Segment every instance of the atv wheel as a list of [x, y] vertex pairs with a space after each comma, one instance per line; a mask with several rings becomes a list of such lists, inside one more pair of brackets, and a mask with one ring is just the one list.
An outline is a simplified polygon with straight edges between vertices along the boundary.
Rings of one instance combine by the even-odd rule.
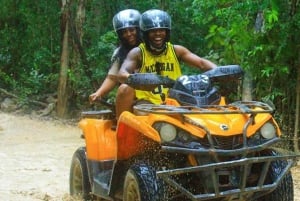
[[86, 200], [85, 201], [90, 199], [91, 197], [90, 192], [91, 194], [91, 188], [88, 175], [88, 172], [86, 160], [86, 156], [85, 151], [86, 153], [85, 147], [81, 147], [76, 150], [76, 151], [73, 156], [71, 164], [70, 173], [69, 183], [70, 185], [70, 195], [73, 197], [82, 198], [80, 199]]
[[126, 175], [124, 184], [123, 201], [159, 201], [164, 200], [163, 195], [163, 187], [161, 183], [156, 176], [155, 170], [152, 168], [144, 164], [134, 164], [128, 171]]
[[[288, 172], [281, 181], [276, 189], [269, 194], [257, 200], [260, 201], [290, 201], [294, 200], [293, 181], [292, 177], [291, 172]], [[269, 175], [272, 181], [276, 180], [281, 173], [287, 165], [287, 161], [279, 160], [271, 163]], [[270, 151], [272, 152], [268, 155], [275, 155], [273, 156], [279, 155], [281, 155], [274, 151]]]

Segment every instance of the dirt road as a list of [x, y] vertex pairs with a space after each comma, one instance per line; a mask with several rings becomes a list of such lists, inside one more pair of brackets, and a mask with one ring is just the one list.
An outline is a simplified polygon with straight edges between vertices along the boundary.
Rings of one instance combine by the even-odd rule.
[[[17, 116], [0, 112], [0, 200], [3, 201], [63, 201], [70, 201], [68, 185], [69, 173], [69, 169], [72, 155], [76, 148], [83, 145], [83, 140], [79, 138], [81, 133], [76, 125], [72, 125], [55, 121], [47, 121], [37, 120], [36, 118], [32, 119], [27, 116]], [[293, 168], [294, 185], [295, 193], [295, 201], [300, 201], [300, 166]]]
[[80, 137], [80, 131], [77, 127], [52, 121], [40, 121], [35, 119], [31, 119], [27, 116], [16, 116], [4, 113], [0, 113], [0, 201], [34, 201], [41, 200], [54, 201], [69, 200], [68, 195], [69, 190], [68, 186], [69, 170], [71, 158], [74, 151], [77, 147], [83, 144], [83, 140]]

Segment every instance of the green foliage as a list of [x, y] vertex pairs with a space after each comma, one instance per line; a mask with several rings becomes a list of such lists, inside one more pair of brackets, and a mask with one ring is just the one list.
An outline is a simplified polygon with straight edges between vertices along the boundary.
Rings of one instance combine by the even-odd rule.
[[[275, 1], [212, 1], [197, 0], [193, 2], [194, 14], [194, 20], [199, 26], [208, 27], [208, 32], [206, 38], [209, 47], [214, 50], [214, 54], [219, 55], [219, 63], [224, 64], [233, 63], [242, 65], [246, 69], [252, 72], [259, 86], [265, 85], [260, 83], [260, 79], [265, 83], [265, 79], [272, 79], [276, 75], [288, 75], [288, 63], [284, 63], [284, 58], [287, 52], [285, 51], [287, 47], [290, 33], [286, 31], [287, 22], [283, 24], [283, 18], [278, 14], [287, 12], [287, 10], [278, 10], [286, 8], [282, 3]], [[259, 89], [259, 96], [263, 97], [266, 91]], [[279, 96], [277, 92], [274, 97]], [[204, 12], [196, 12], [199, 10]], [[261, 18], [258, 17], [261, 13]], [[272, 92], [272, 90], [267, 92]]]
[[[52, 73], [57, 73], [59, 62], [58, 57], [60, 46], [59, 23], [59, 18], [57, 10], [59, 10], [59, 5], [54, 2], [43, 2], [39, 4], [36, 4], [31, 1], [10, 1], [2, 0], [1, 12], [0, 19], [0, 62], [2, 73], [1, 72], [2, 81], [1, 85], [8, 89], [17, 91], [25, 96], [31, 94], [46, 93], [50, 85], [44, 82], [48, 77], [52, 77]], [[57, 87], [51, 89], [54, 91]]]
[[110, 66], [110, 63], [111, 57], [115, 48], [116, 48], [117, 44], [116, 45], [117, 38], [116, 34], [112, 31], [111, 31], [104, 34], [100, 37], [100, 39], [90, 50], [88, 59], [89, 59], [92, 68], [93, 74], [93, 78], [96, 79], [102, 78], [107, 75], [106, 74]]
[[15, 80], [11, 78], [11, 76], [7, 74], [0, 69], [0, 78], [1, 82], [0, 83], [0, 87], [5, 88], [6, 88], [7, 85], [11, 86], [12, 88], [16, 87], [17, 84]]

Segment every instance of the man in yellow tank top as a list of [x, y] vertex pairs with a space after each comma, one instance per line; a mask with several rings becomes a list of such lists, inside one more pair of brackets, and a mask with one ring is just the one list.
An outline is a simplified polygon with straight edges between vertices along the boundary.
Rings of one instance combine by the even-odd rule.
[[116, 107], [117, 119], [123, 111], [132, 111], [133, 104], [137, 100], [144, 100], [156, 104], [162, 104], [162, 97], [167, 94], [167, 88], [159, 87], [150, 92], [146, 91], [135, 90], [126, 84], [125, 83], [129, 76], [134, 73], [156, 73], [165, 76], [167, 76], [175, 80], [181, 75], [181, 70], [179, 62], [183, 62], [193, 67], [195, 67], [205, 71], [216, 67], [217, 65], [208, 60], [200, 57], [194, 54], [184, 47], [179, 45], [174, 45], [170, 43], [171, 19], [169, 15], [164, 11], [155, 9], [151, 9], [143, 13], [140, 19], [140, 28], [142, 32], [144, 43], [141, 43], [138, 47], [134, 48], [129, 52], [120, 69], [118, 76], [121, 83], [122, 83], [118, 89], [116, 100]]
[[[139, 68], [139, 73], [156, 73], [165, 76], [167, 76], [175, 81], [181, 74], [181, 70], [179, 62], [174, 51], [173, 45], [168, 41], [165, 48], [164, 53], [158, 55], [154, 55], [148, 51], [146, 45], [143, 43], [139, 45], [142, 55], [142, 64], [140, 70]], [[146, 91], [136, 90], [135, 95], [138, 100], [145, 100], [155, 104], [159, 104], [162, 102], [161, 95], [166, 94], [168, 89], [161, 86], [151, 91]]]

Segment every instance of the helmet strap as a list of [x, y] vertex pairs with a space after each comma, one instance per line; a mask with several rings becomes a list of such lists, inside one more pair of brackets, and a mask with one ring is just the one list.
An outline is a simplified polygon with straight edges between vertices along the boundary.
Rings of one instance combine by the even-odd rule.
[[166, 47], [166, 43], [163, 44], [165, 45], [161, 46], [163, 47], [157, 48], [151, 45], [151, 43], [149, 43], [149, 49], [152, 53], [156, 54], [160, 54], [165, 51]]

